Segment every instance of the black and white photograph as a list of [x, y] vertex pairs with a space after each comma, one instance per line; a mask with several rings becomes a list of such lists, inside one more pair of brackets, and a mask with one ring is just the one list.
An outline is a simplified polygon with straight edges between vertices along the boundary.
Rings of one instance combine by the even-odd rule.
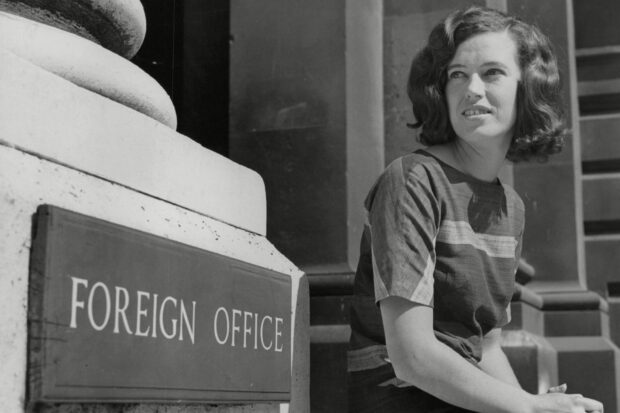
[[620, 413], [620, 1], [609, 0], [0, 0], [0, 413]]

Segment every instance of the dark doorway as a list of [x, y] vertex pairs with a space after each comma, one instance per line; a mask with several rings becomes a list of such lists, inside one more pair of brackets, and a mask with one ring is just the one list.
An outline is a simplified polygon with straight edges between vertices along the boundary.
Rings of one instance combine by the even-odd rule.
[[230, 6], [228, 0], [148, 0], [143, 3], [147, 20], [147, 32], [145, 40], [139, 52], [132, 60], [159, 82], [171, 97], [177, 111], [178, 123], [177, 131], [191, 138], [207, 148], [228, 157], [229, 56], [230, 22]]

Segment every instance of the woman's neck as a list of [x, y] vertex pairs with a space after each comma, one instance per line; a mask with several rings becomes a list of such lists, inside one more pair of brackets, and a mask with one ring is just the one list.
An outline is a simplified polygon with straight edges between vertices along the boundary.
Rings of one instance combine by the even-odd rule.
[[496, 180], [500, 170], [505, 162], [506, 151], [502, 148], [491, 146], [478, 147], [469, 144], [459, 139], [446, 144], [429, 147], [426, 150], [448, 164], [464, 173], [482, 181], [491, 182]]

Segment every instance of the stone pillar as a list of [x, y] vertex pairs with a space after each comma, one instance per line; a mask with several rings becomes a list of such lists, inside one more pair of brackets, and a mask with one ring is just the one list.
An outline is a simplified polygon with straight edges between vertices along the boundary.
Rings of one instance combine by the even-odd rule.
[[382, 13], [381, 2], [374, 0], [324, 0], [308, 2], [283, 0], [269, 0], [260, 2], [232, 1], [231, 92], [230, 154], [232, 159], [260, 172], [265, 180], [268, 204], [267, 237], [308, 275], [312, 291], [311, 366], [312, 411], [345, 411], [346, 351], [349, 334], [344, 295], [349, 294], [357, 260], [364, 219], [363, 200], [372, 183], [383, 169], [383, 164]]
[[526, 214], [527, 229], [525, 233], [523, 256], [533, 265], [537, 273], [535, 280], [530, 287], [542, 291], [546, 290], [545, 285], [551, 283], [550, 290], [566, 289], [581, 290], [585, 285], [585, 264], [583, 239], [580, 140], [577, 99], [573, 16], [570, 4], [562, 0], [542, 3], [531, 1], [508, 2], [508, 11], [538, 25], [550, 38], [554, 45], [559, 62], [563, 82], [564, 102], [567, 118], [567, 126], [572, 132], [560, 154], [550, 157], [547, 163], [526, 162], [516, 164], [514, 168], [514, 185], [526, 204]]
[[322, 1], [309, 3], [283, 0], [271, 0], [258, 3], [239, 1], [232, 2], [231, 93], [231, 158], [260, 172], [265, 178], [268, 201], [268, 237], [311, 276], [318, 275], [351, 274], [356, 264], [357, 250], [363, 222], [362, 202], [366, 192], [383, 165], [381, 101], [381, 24], [377, 1]]

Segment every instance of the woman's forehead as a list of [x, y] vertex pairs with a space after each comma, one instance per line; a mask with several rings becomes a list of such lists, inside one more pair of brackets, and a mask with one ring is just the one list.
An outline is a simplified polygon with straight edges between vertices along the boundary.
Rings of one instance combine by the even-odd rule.
[[499, 64], [511, 68], [518, 67], [517, 45], [512, 36], [506, 31], [500, 32], [489, 32], [474, 35], [461, 43], [457, 48], [455, 54], [447, 67], [469, 66], [473, 65], [478, 66]]

